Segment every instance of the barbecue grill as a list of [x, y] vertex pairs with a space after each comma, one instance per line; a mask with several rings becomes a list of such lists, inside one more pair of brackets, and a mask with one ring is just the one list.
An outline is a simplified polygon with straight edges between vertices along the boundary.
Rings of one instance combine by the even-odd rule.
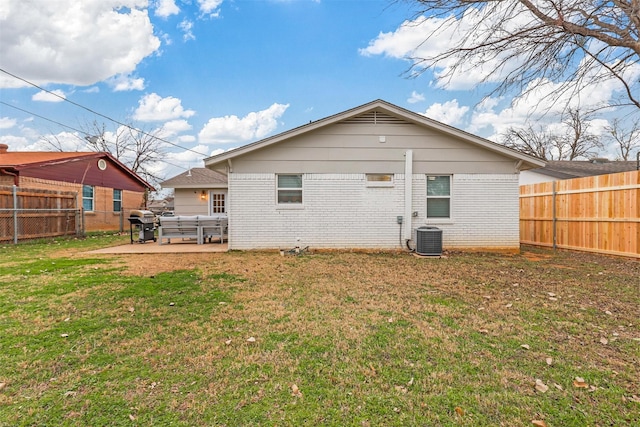
[[152, 211], [144, 210], [132, 210], [128, 219], [130, 223], [130, 230], [131, 244], [134, 244], [134, 232], [137, 233], [137, 242], [144, 243], [149, 240], [156, 241], [155, 232], [155, 216]]

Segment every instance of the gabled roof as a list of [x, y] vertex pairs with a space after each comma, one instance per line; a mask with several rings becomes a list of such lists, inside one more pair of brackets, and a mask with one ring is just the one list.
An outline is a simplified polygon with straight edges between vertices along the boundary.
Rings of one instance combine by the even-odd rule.
[[560, 179], [568, 179], [599, 175], [637, 170], [638, 166], [637, 161], [612, 161], [605, 159], [594, 159], [586, 161], [548, 161], [545, 167], [536, 170], [534, 172]]
[[12, 152], [7, 150], [8, 147], [4, 144], [0, 144], [0, 169], [11, 170], [19, 173], [26, 170], [35, 169], [43, 167], [67, 164], [83, 160], [98, 159], [102, 158], [107, 160], [120, 170], [142, 186], [154, 191], [154, 187], [109, 153], [107, 152]]
[[100, 153], [94, 152], [7, 152], [3, 153], [0, 153], [0, 167], [11, 167], [17, 169], [23, 169], [29, 167], [35, 167], [44, 164], [49, 164], [67, 161], [71, 159], [90, 157], [94, 157]]
[[184, 172], [161, 183], [162, 187], [167, 188], [227, 188], [227, 176], [219, 172], [206, 168], [193, 168], [188, 171]]
[[376, 111], [399, 117], [411, 123], [439, 131], [461, 139], [467, 142], [514, 159], [523, 162], [521, 170], [544, 166], [544, 161], [488, 140], [418, 114], [382, 100], [377, 100], [342, 112], [281, 133], [205, 159], [204, 160], [206, 166], [211, 166], [260, 149], [320, 128], [373, 111]]

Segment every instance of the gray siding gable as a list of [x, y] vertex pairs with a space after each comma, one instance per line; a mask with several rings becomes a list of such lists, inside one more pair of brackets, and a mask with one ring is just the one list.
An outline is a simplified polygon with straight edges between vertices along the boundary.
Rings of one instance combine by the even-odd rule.
[[404, 173], [405, 151], [413, 150], [414, 173], [448, 174], [453, 173], [516, 173], [521, 169], [541, 166], [543, 162], [491, 142], [380, 101], [376, 101], [359, 113], [337, 115], [303, 127], [205, 160], [205, 165], [218, 169], [222, 166], [231, 166], [231, 171], [238, 173]]

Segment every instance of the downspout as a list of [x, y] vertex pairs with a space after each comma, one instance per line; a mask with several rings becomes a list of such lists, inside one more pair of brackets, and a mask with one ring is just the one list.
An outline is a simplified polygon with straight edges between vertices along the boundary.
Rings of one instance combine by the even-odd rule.
[[404, 195], [404, 219], [403, 223], [404, 227], [404, 241], [407, 242], [412, 238], [411, 232], [412, 226], [412, 198], [413, 164], [413, 150], [407, 150], [405, 154], [405, 177], [404, 184], [405, 182]]
[[12, 172], [4, 168], [0, 168], [0, 172], [3, 174], [9, 175], [14, 177], [14, 184], [15, 186], [19, 186], [19, 174]]
[[231, 214], [230, 207], [231, 193], [229, 184], [230, 176], [233, 171], [232, 161], [230, 157], [227, 161], [228, 168], [227, 169], [227, 184], [226, 193], [225, 208], [227, 219], [227, 250], [230, 251], [233, 249], [233, 243], [230, 238], [229, 230], [231, 225], [232, 228], [233, 220]]

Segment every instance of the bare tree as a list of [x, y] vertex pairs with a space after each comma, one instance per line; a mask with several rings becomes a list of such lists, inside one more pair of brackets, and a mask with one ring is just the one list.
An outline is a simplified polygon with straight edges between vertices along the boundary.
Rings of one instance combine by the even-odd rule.
[[597, 156], [599, 150], [604, 147], [598, 136], [590, 131], [591, 126], [592, 112], [583, 112], [578, 109], [569, 109], [557, 131], [552, 131], [539, 126], [536, 130], [530, 125], [525, 128], [509, 128], [500, 138], [501, 142], [506, 146], [545, 160], [573, 160], [581, 158], [591, 158]]
[[159, 131], [149, 132], [127, 125], [120, 126], [112, 132], [108, 130], [105, 124], [94, 121], [80, 126], [80, 132], [86, 135], [84, 139], [76, 133], [69, 133], [66, 138], [60, 135], [52, 134], [40, 137], [41, 141], [45, 142], [57, 151], [84, 150], [88, 149], [92, 151], [105, 152], [109, 153], [148, 182], [154, 184], [159, 182], [164, 178], [153, 171], [152, 166], [157, 162], [162, 161], [165, 153], [165, 141], [160, 138]]
[[610, 125], [605, 128], [608, 134], [608, 138], [615, 146], [621, 160], [632, 160], [634, 150], [640, 150], [640, 118], [630, 122], [624, 122], [617, 118], [612, 121]]
[[[443, 52], [430, 57], [414, 58], [414, 71], [420, 72], [432, 67], [444, 68], [437, 78], [444, 82], [472, 67], [485, 70], [484, 81], [494, 81], [498, 86], [491, 94], [503, 94], [514, 88], [525, 94], [548, 82], [561, 82], [551, 96], [558, 101], [561, 94], [576, 95], [583, 89], [611, 79], [617, 80], [624, 88], [625, 96], [618, 102], [640, 108], [640, 84], [634, 68], [640, 64], [640, 0], [404, 0], [419, 5], [418, 14], [436, 18], [441, 22], [439, 29], [431, 34], [423, 43], [437, 42], [443, 31], [456, 30], [460, 36], [452, 46]], [[474, 18], [463, 21], [462, 16]]]
[[530, 125], [525, 128], [520, 128], [510, 127], [505, 133], [501, 135], [501, 143], [506, 146], [532, 156], [537, 157], [543, 160], [559, 160], [559, 154], [554, 150], [555, 144], [554, 136], [540, 127], [536, 129]]
[[590, 132], [590, 120], [593, 114], [589, 112], [584, 113], [578, 109], [569, 108], [564, 118], [563, 123], [567, 131], [559, 137], [559, 145], [563, 147], [568, 160], [574, 160], [577, 158], [589, 158], [597, 156], [599, 150], [603, 149], [603, 145], [598, 137]]
[[156, 134], [130, 126], [120, 126], [113, 132], [109, 132], [104, 124], [95, 121], [83, 127], [83, 131], [88, 135], [86, 138], [88, 147], [92, 150], [108, 152], [147, 181], [152, 183], [160, 181], [164, 178], [152, 171], [153, 164], [162, 160], [165, 153], [164, 145], [162, 139]]

